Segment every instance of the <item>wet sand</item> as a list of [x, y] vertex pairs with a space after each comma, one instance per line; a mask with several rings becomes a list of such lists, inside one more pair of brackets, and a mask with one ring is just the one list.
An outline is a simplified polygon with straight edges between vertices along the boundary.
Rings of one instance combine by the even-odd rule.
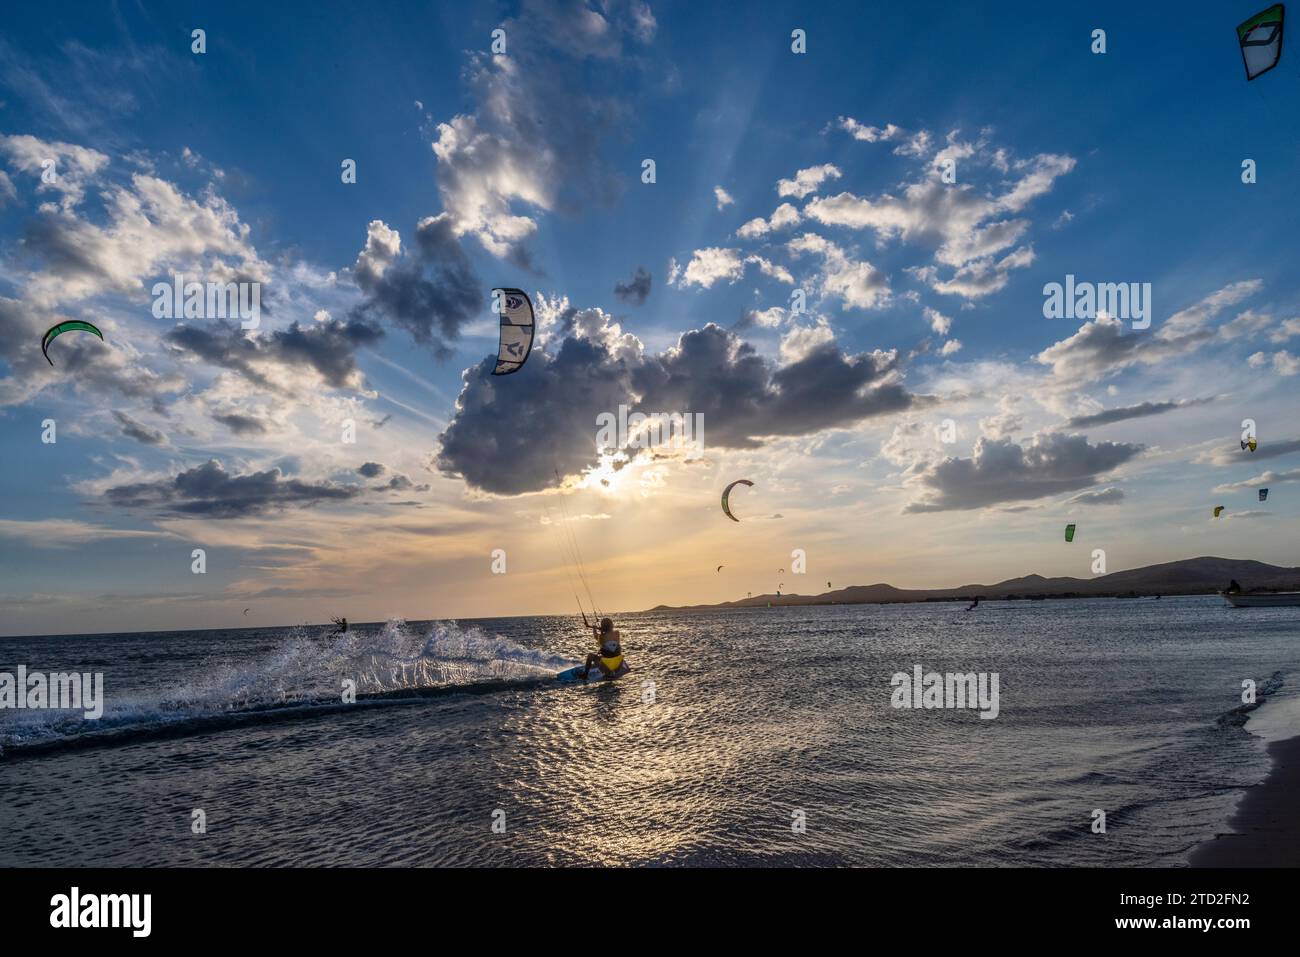
[[1264, 781], [1247, 791], [1230, 823], [1231, 833], [1224, 833], [1197, 848], [1188, 859], [1191, 867], [1300, 867], [1300, 736], [1270, 743], [1267, 747], [1273, 767]]

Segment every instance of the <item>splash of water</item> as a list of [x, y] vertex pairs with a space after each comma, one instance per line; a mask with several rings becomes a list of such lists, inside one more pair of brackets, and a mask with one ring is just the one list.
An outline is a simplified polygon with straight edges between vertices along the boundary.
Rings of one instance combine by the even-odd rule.
[[536, 679], [568, 666], [566, 660], [454, 622], [435, 622], [423, 634], [394, 617], [377, 632], [355, 631], [323, 637], [309, 628], [295, 628], [269, 653], [252, 661], [214, 655], [205, 660], [194, 677], [170, 687], [123, 696], [112, 695], [112, 675], [106, 676], [106, 703], [103, 717], [96, 721], [84, 721], [79, 714], [54, 711], [0, 711], [0, 750], [84, 734], [141, 726], [153, 726], [212, 716], [297, 705], [341, 704], [346, 679], [353, 681], [359, 698], [410, 690]]

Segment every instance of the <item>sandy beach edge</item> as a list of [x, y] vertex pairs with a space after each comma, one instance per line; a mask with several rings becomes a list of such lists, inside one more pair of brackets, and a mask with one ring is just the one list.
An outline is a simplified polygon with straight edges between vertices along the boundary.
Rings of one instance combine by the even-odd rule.
[[1262, 782], [1246, 790], [1229, 823], [1231, 830], [1203, 843], [1191, 852], [1188, 865], [1195, 868], [1259, 868], [1300, 867], [1300, 762], [1300, 735], [1268, 741], [1267, 751], [1271, 764], [1269, 772]]

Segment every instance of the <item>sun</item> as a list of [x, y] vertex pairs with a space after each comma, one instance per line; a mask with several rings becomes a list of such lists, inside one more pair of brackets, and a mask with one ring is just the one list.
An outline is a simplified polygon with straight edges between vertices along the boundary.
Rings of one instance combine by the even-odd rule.
[[584, 474], [576, 487], [597, 491], [603, 494], [612, 495], [625, 491], [635, 470], [632, 458], [624, 452], [601, 452], [599, 462]]

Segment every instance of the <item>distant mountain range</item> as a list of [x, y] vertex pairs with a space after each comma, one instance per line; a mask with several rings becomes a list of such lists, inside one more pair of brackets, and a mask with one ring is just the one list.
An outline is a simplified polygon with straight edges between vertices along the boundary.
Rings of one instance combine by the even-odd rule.
[[1233, 579], [1246, 591], [1300, 591], [1300, 568], [1276, 566], [1260, 562], [1212, 557], [1199, 557], [1112, 573], [1087, 579], [1065, 577], [1047, 578], [1034, 574], [989, 585], [975, 584], [943, 589], [902, 589], [886, 584], [852, 586], [815, 595], [767, 594], [717, 604], [682, 606], [659, 605], [649, 610], [698, 610], [778, 605], [862, 604], [982, 599], [1027, 599], [1113, 597], [1120, 598], [1165, 595], [1213, 594], [1224, 590]]

